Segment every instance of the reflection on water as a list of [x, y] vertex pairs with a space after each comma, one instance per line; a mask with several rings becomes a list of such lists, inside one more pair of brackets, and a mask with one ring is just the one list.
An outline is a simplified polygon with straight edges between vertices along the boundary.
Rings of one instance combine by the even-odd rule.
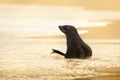
[[[43, 35], [57, 34], [61, 33], [62, 34], [59, 30], [57, 26], [60, 24], [71, 24], [76, 26], [77, 27], [81, 26], [84, 27], [90, 27], [92, 26], [97, 27], [104, 26], [104, 27], [111, 23], [111, 21], [112, 20], [116, 19], [120, 19], [120, 12], [100, 11], [88, 11], [83, 8], [79, 7], [54, 7], [46, 6], [48, 7], [42, 6], [27, 6], [17, 5], [19, 6], [13, 5], [1, 5], [0, 8], [0, 37], [1, 35], [0, 42], [0, 80], [119, 80], [120, 78], [120, 40], [86, 40], [87, 43], [91, 46], [93, 51], [93, 55], [92, 58], [83, 60], [81, 59], [65, 59], [65, 58], [61, 56], [56, 54], [50, 55], [52, 47], [53, 48], [63, 51], [64, 53], [66, 49], [66, 44], [64, 39], [60, 39], [62, 35], [58, 36], [45, 36]], [[42, 37], [36, 37], [27, 38], [11, 36], [6, 35], [11, 33], [13, 35], [27, 35], [25, 36], [32, 35], [42, 35]], [[110, 21], [89, 21], [92, 20], [105, 20], [105, 19], [110, 20]], [[90, 31], [84, 30], [80, 32], [83, 33], [90, 33], [88, 32]], [[48, 32], [48, 28], [49, 26], [49, 30]]]
[[[120, 78], [120, 54], [120, 44], [119, 40], [114, 40], [113, 42], [109, 40], [108, 41], [100, 40], [86, 40], [87, 43], [91, 46], [93, 50], [93, 54], [92, 58], [84, 60], [80, 59], [81, 60], [75, 59], [64, 59], [63, 57], [56, 54], [54, 54], [50, 56], [51, 50], [53, 48], [55, 48], [65, 52], [66, 48], [65, 41], [64, 39], [49, 39], [29, 38], [11, 38], [13, 39], [5, 38], [1, 38], [0, 41], [0, 79], [2, 80], [6, 79], [7, 80], [119, 80]], [[105, 43], [105, 42], [110, 42], [106, 44]]]

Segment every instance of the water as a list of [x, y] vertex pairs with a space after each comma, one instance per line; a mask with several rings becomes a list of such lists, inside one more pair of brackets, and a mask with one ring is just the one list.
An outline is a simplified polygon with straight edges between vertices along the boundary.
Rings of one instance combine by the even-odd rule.
[[[66, 50], [66, 40], [62, 36], [62, 40], [59, 36], [63, 35], [57, 26], [59, 25], [66, 24], [70, 24], [80, 28], [81, 27], [106, 27], [114, 22], [111, 20], [119, 20], [120, 18], [120, 12], [118, 11], [101, 11], [87, 10], [83, 7], [51, 6], [19, 5], [6, 5], [2, 4], [4, 5], [0, 5], [0, 80], [120, 80], [120, 39], [110, 39], [106, 40], [102, 39], [85, 39], [85, 42], [90, 45], [93, 51], [93, 55], [91, 58], [87, 59], [66, 59], [63, 57], [59, 55], [55, 54], [50, 55], [51, 51], [52, 52], [51, 48], [57, 49], [63, 52], [67, 51]], [[81, 34], [88, 33], [90, 31], [86, 29], [82, 31], [79, 29], [79, 30]], [[117, 32], [115, 31], [107, 32], [108, 28], [104, 33], [108, 33]], [[119, 27], [117, 26], [113, 24], [113, 27]], [[98, 34], [92, 34], [93, 36]], [[109, 35], [112, 36], [114, 35]]]
[[34, 38], [12, 37], [10, 38], [6, 37], [0, 39], [0, 80], [82, 80], [107, 80], [105, 79], [114, 80], [119, 80], [120, 78], [120, 40], [88, 40], [90, 39], [85, 40], [92, 48], [93, 52], [93, 56], [89, 59], [81, 60], [83, 59], [66, 59], [63, 57], [59, 55], [55, 54], [50, 55], [52, 47], [53, 48], [63, 51], [64, 53], [66, 49], [65, 40], [66, 39], [56, 39], [50, 38], [52, 39]]
[[[31, 5], [9, 5], [1, 4], [0, 7], [0, 32], [11, 34], [28, 35], [43, 35], [56, 34], [60, 34], [61, 32], [59, 31], [57, 26], [60, 25], [64, 25], [66, 24], [73, 25], [79, 28], [80, 27], [108, 27], [106, 26], [113, 23], [113, 20], [120, 20], [120, 12], [118, 11], [105, 11], [87, 10], [83, 7], [61, 6], [49, 6]], [[85, 29], [85, 33], [88, 32], [90, 32]], [[49, 26], [50, 27], [49, 30], [46, 31], [46, 28], [47, 30]], [[117, 26], [112, 26], [115, 27], [119, 27]]]

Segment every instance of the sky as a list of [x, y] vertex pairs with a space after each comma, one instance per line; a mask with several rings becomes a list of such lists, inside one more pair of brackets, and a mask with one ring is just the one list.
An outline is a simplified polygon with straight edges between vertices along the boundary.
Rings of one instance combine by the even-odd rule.
[[[120, 38], [120, 32], [117, 30], [120, 30], [120, 23], [119, 25], [120, 19], [120, 4], [119, 6], [120, 0], [58, 0], [60, 1], [54, 0], [0, 0], [0, 33], [3, 32], [8, 32], [17, 34], [31, 35], [29, 36], [33, 35], [37, 36], [38, 35], [59, 34], [60, 32], [57, 26], [60, 25], [68, 24], [73, 25], [79, 29], [79, 33], [81, 34], [85, 33], [87, 34], [84, 34], [87, 39], [89, 37], [94, 38]], [[47, 30], [50, 26], [51, 27], [49, 31]], [[104, 33], [104, 35], [102, 34], [100, 33]], [[111, 36], [111, 37], [109, 36], [110, 34]]]

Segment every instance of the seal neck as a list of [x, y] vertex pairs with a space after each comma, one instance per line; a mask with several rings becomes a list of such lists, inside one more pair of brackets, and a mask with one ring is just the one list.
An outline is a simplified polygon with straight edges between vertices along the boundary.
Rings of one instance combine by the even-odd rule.
[[[84, 42], [80, 36], [79, 36], [78, 32], [75, 32], [75, 33], [71, 35], [69, 32], [66, 36], [67, 44], [67, 48], [70, 49], [71, 49], [71, 47], [75, 46], [81, 44], [85, 43]], [[80, 44], [78, 44], [78, 43], [79, 43]]]

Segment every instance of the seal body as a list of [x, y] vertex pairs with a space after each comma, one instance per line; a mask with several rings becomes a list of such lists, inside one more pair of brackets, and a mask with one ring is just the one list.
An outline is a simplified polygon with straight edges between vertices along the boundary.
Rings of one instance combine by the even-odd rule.
[[[68, 25], [62, 25], [64, 26], [59, 26], [59, 29], [66, 35], [67, 47], [66, 53], [64, 55], [65, 58], [86, 58], [92, 56], [92, 51], [90, 47], [85, 43], [79, 35], [76, 28], [74, 26]], [[63, 54], [63, 53], [59, 51], [55, 52], [53, 48], [53, 53]]]

